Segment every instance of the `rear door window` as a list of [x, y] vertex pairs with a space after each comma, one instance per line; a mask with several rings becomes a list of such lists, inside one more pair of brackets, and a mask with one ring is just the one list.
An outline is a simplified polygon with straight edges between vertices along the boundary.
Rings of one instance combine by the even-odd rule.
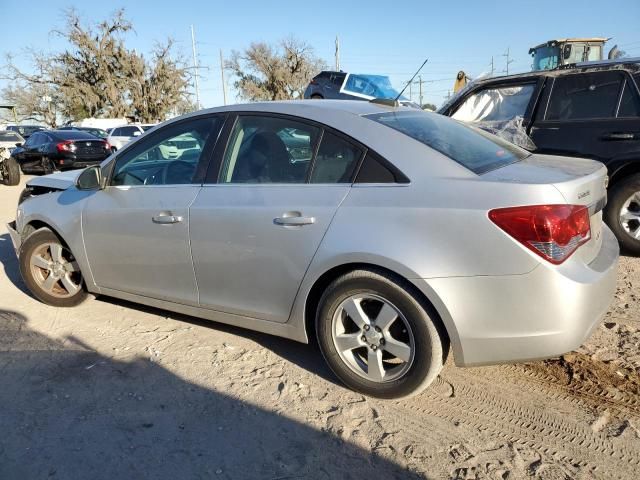
[[545, 119], [549, 121], [559, 121], [580, 120], [600, 118], [615, 118], [618, 98], [623, 81], [622, 75], [618, 72], [597, 72], [595, 73], [566, 75], [555, 79], [546, 113]]
[[246, 183], [250, 184], [273, 183], [306, 183], [307, 176], [320, 133], [320, 129], [311, 125], [288, 118], [265, 116], [240, 115], [230, 136], [223, 163], [220, 183]]
[[531, 84], [503, 87], [483, 89], [469, 96], [452, 115], [453, 119], [469, 122], [507, 121], [519, 116], [524, 117], [526, 111], [535, 88], [535, 83]]
[[445, 155], [475, 173], [480, 174], [520, 160], [527, 157], [529, 153], [522, 149], [495, 136], [464, 124], [445, 116], [416, 111], [417, 112], [392, 112], [367, 115], [365, 117], [398, 131]]

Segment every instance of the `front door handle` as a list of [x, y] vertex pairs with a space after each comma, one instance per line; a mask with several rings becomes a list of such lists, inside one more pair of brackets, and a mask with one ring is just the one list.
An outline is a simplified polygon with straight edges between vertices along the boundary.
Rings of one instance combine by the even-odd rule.
[[157, 224], [173, 224], [178, 223], [183, 221], [183, 216], [178, 216], [163, 212], [156, 216], [152, 217], [153, 222]]
[[635, 138], [635, 134], [630, 132], [615, 132], [617, 133], [612, 133], [604, 135], [602, 138], [605, 140], [613, 141], [622, 140], [632, 140]]
[[300, 226], [307, 225], [315, 223], [315, 218], [302, 216], [300, 212], [295, 211], [291, 212], [285, 212], [281, 217], [277, 217], [273, 219], [274, 224], [287, 227], [288, 226]]

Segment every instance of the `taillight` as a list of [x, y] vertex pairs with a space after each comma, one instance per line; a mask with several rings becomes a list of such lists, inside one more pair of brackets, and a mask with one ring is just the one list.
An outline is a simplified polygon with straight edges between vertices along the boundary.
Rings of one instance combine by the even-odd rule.
[[587, 207], [576, 205], [538, 205], [502, 208], [489, 211], [490, 220], [515, 239], [537, 254], [554, 264], [561, 264], [581, 245], [587, 242], [590, 238], [590, 219]]
[[316, 79], [312, 79], [310, 82], [311, 85], [318, 85], [318, 81], [317, 83]]
[[57, 150], [60, 152], [73, 152], [77, 149], [73, 141], [69, 140], [66, 141], [62, 142], [61, 142], [56, 145]]

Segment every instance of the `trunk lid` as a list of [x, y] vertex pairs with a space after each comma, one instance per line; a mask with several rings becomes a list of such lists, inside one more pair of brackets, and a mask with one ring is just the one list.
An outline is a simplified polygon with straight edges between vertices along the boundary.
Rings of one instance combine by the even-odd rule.
[[573, 254], [588, 264], [597, 256], [602, 244], [602, 211], [606, 203], [607, 196], [606, 192], [607, 172], [606, 168], [602, 163], [592, 160], [568, 157], [541, 155], [534, 154], [521, 161], [487, 173], [481, 176], [487, 180], [512, 183], [533, 184], [551, 184], [560, 192], [567, 204], [578, 205], [583, 205], [589, 208], [591, 232], [591, 239]]
[[87, 159], [97, 159], [106, 157], [109, 152], [106, 147], [106, 141], [96, 139], [96, 140], [74, 140], [76, 158], [80, 161]]

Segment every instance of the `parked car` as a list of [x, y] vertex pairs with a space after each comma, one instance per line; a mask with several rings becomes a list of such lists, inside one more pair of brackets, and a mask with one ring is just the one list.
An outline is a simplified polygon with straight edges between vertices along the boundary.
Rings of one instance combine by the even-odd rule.
[[[598, 161], [531, 154], [499, 138], [437, 114], [367, 102], [329, 100], [246, 104], [200, 111], [169, 121], [123, 148], [99, 166], [29, 180], [10, 231], [26, 286], [42, 302], [59, 307], [77, 305], [90, 291], [302, 341], [316, 336], [328, 365], [347, 386], [371, 396], [394, 398], [415, 394], [427, 386], [439, 373], [451, 345], [457, 365], [466, 366], [544, 358], [574, 349], [583, 342], [607, 310], [616, 286], [618, 243], [600, 218], [605, 198], [606, 169]], [[294, 157], [286, 141], [306, 139], [310, 157]], [[171, 159], [162, 152], [177, 139], [193, 143]]]
[[[312, 79], [304, 93], [304, 99], [311, 99], [370, 100], [377, 98], [382, 99], [395, 99], [400, 93], [392, 87], [389, 77], [384, 75], [354, 74], [338, 71], [322, 71]], [[399, 96], [399, 102], [403, 105], [419, 109], [421, 107], [403, 96]]]
[[156, 124], [131, 124], [113, 128], [108, 134], [107, 141], [111, 146], [112, 150], [116, 151], [122, 148], [134, 138], [141, 135], [146, 131], [154, 127]]
[[25, 140], [29, 138], [35, 132], [47, 130], [47, 128], [42, 126], [36, 125], [8, 125], [6, 128], [7, 130], [14, 131], [20, 134]]
[[18, 185], [20, 178], [20, 170], [16, 161], [11, 157], [11, 153], [16, 147], [24, 142], [24, 140], [17, 132], [6, 130], [0, 130], [0, 183], [10, 186]]
[[23, 145], [14, 149], [11, 156], [16, 160], [24, 173], [49, 173], [56, 170], [63, 170], [81, 168], [100, 163], [111, 154], [111, 149], [108, 143], [86, 132], [73, 130], [54, 130], [37, 132], [30, 136]]
[[5, 148], [11, 151], [16, 148], [20, 144], [24, 144], [25, 140], [18, 132], [11, 130], [0, 130], [0, 146]]
[[607, 166], [609, 177], [609, 196], [603, 216], [625, 250], [640, 255], [640, 91], [640, 59], [623, 59], [610, 61], [577, 63], [569, 68], [531, 72], [524, 74], [485, 79], [473, 83], [438, 111], [443, 114], [488, 130], [524, 146], [537, 153], [583, 157], [599, 160]]
[[99, 128], [91, 127], [82, 127], [70, 126], [66, 126], [58, 129], [59, 130], [70, 130], [83, 131], [88, 133], [98, 138], [102, 139], [106, 139], [109, 135], [106, 131]]

